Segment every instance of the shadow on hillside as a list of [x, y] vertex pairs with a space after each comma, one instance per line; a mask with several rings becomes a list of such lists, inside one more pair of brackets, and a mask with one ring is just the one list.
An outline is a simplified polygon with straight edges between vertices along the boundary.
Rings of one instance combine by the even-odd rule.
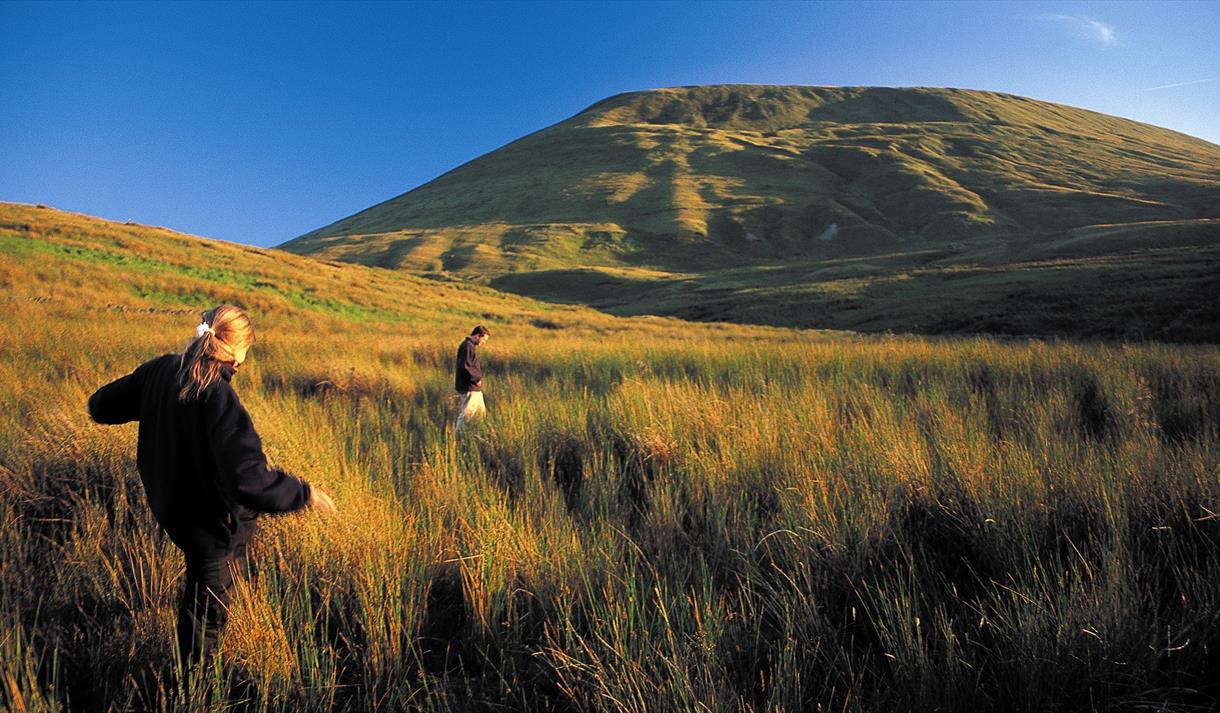
[[137, 527], [137, 513], [129, 504], [144, 502], [142, 487], [135, 475], [134, 462], [125, 461], [129, 466], [125, 473], [113, 473], [107, 465], [90, 458], [81, 458], [51, 453], [14, 468], [0, 465], [0, 484], [27, 532], [36, 539], [60, 545], [81, 525], [81, 518], [86, 517], [92, 507], [100, 507], [110, 527]]
[[1220, 343], [1220, 308], [1211, 296], [1220, 292], [1220, 247], [1206, 246], [1129, 253], [1100, 258], [1083, 258], [1031, 264], [939, 266], [947, 253], [922, 251], [894, 259], [845, 258], [777, 268], [759, 267], [753, 277], [735, 271], [692, 278], [642, 279], [590, 269], [554, 270], [500, 276], [491, 282], [495, 288], [554, 303], [586, 305], [619, 316], [654, 314], [701, 322], [725, 322], [783, 327], [944, 335], [954, 334], [1205, 343]]
[[86, 453], [65, 450], [34, 455], [27, 463], [0, 465], [0, 489], [22, 545], [18, 552], [5, 552], [5, 562], [28, 574], [5, 592], [7, 610], [21, 621], [14, 621], [31, 640], [24, 643], [33, 651], [56, 652], [55, 656], [41, 656], [35, 674], [43, 690], [56, 691], [72, 711], [102, 710], [122, 700], [153, 709], [171, 679], [172, 643], [157, 620], [165, 604], [147, 581], [148, 569], [168, 542], [159, 534], [144, 505], [145, 499], [132, 462], [125, 458], [118, 470]]
[[453, 561], [434, 564], [429, 572], [425, 608], [416, 639], [422, 668], [432, 674], [459, 671], [471, 658], [471, 653], [464, 644], [469, 616], [459, 562]]
[[516, 674], [518, 691], [509, 697], [530, 710], [563, 710], [555, 669], [540, 655], [559, 619], [559, 591], [554, 582], [534, 581], [519, 572], [506, 584], [502, 610], [495, 620], [480, 619], [469, 596], [461, 558], [435, 562], [429, 569], [425, 609], [415, 636], [414, 646], [422, 673], [443, 680], [446, 687], [474, 697], [502, 696], [503, 672], [510, 667]]

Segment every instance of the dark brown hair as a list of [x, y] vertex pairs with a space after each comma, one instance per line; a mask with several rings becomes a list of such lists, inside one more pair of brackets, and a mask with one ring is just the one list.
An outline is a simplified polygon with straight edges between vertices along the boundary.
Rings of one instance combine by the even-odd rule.
[[485, 327], [481, 325], [477, 325], [471, 332], [471, 336], [490, 335], [490, 331]]

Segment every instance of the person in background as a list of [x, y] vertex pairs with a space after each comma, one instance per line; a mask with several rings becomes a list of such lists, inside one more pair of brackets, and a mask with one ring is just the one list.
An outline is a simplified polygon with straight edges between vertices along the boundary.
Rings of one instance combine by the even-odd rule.
[[185, 557], [186, 581], [177, 614], [177, 644], [181, 663], [188, 666], [214, 653], [226, 622], [235, 569], [242, 573], [246, 565], [246, 548], [257, 529], [256, 517], [261, 513], [293, 512], [310, 507], [327, 514], [337, 511], [333, 500], [322, 490], [285, 471], [269, 466], [250, 416], [230, 382], [247, 357], [255, 336], [247, 315], [235, 306], [221, 305], [204, 313], [194, 337], [183, 354], [166, 354], [144, 363], [133, 372], [99, 388], [87, 401], [92, 420], [105, 425], [139, 421], [136, 463], [153, 516]]
[[469, 422], [482, 417], [485, 413], [485, 408], [482, 391], [482, 373], [476, 350], [491, 336], [489, 330], [481, 325], [475, 327], [470, 334], [459, 346], [456, 357], [455, 370], [455, 389], [460, 395], [455, 432], [459, 432]]

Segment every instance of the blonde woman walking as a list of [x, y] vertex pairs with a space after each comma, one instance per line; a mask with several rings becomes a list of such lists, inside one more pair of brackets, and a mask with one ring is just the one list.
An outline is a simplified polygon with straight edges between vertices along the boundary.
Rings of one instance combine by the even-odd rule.
[[186, 665], [214, 653], [227, 619], [234, 569], [244, 570], [247, 546], [256, 531], [259, 513], [293, 512], [310, 506], [324, 513], [335, 512], [335, 503], [325, 492], [280, 469], [269, 467], [253, 423], [230, 382], [246, 359], [255, 337], [248, 316], [238, 307], [222, 305], [204, 313], [195, 336], [183, 354], [166, 354], [144, 363], [133, 372], [98, 389], [87, 402], [90, 415], [98, 423], [115, 424], [138, 421], [137, 466], [153, 516], [186, 558], [186, 583], [178, 608], [177, 639], [179, 655]]

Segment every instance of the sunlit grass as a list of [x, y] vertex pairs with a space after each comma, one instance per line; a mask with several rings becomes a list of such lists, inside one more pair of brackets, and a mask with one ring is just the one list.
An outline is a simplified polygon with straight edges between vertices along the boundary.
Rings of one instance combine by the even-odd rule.
[[597, 307], [618, 315], [661, 314], [696, 320], [882, 332], [1031, 335], [1215, 343], [1220, 319], [1211, 296], [1220, 292], [1220, 146], [1173, 131], [1091, 111], [1009, 95], [964, 89], [714, 85], [629, 92], [608, 98], [574, 117], [505, 145], [415, 189], [285, 243], [290, 252], [410, 271], [453, 275], [519, 294]]
[[[538, 709], [587, 710], [1026, 710], [1206, 706], [1212, 704], [1220, 633], [1220, 480], [1220, 353], [1215, 348], [977, 339], [874, 338], [613, 318], [352, 267], [330, 268], [94, 222], [80, 220], [81, 242], [126, 239], [160, 262], [218, 263], [333, 300], [403, 311], [417, 321], [358, 320], [199, 278], [189, 289], [247, 300], [260, 340], [235, 382], [274, 461], [335, 494], [341, 512], [328, 519], [309, 513], [265, 519], [251, 556], [256, 578], [237, 587], [221, 667], [187, 690], [171, 668], [173, 614], [183, 561], [150, 519], [134, 464], [135, 428], [92, 425], [83, 406], [92, 389], [154, 355], [181, 348], [197, 317], [192, 305], [139, 296], [122, 286], [143, 279], [172, 294], [181, 277], [40, 252], [42, 261], [0, 256], [0, 629], [0, 681], [6, 706], [13, 710], [197, 709], [239, 704], [262, 710]], [[450, 359], [473, 317], [490, 325], [494, 337], [483, 350], [489, 417], [468, 435], [453, 436]], [[70, 240], [49, 227], [32, 240]]]

